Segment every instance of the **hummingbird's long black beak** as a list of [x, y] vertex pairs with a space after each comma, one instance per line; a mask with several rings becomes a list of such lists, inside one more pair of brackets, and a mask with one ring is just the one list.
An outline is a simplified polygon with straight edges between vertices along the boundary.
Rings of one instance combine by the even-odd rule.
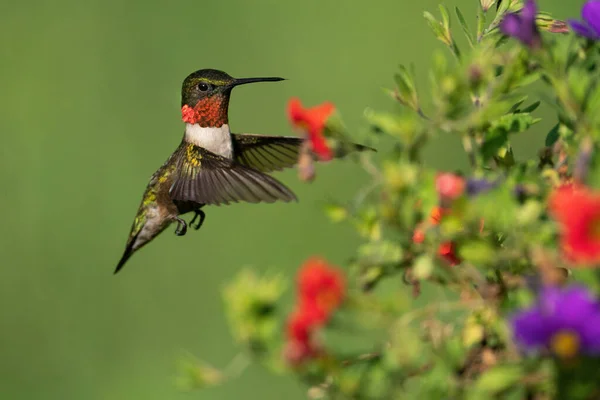
[[240, 85], [252, 83], [263, 82], [272, 82], [285, 80], [285, 78], [277, 77], [259, 77], [257, 78], [245, 78], [235, 79], [230, 85], [230, 87], [234, 87]]

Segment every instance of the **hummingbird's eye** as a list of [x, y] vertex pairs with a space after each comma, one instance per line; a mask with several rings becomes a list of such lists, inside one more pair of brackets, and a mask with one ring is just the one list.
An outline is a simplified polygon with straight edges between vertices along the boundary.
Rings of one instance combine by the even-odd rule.
[[210, 89], [210, 85], [204, 82], [202, 82], [198, 84], [198, 88], [201, 92], [205, 92], [209, 90]]

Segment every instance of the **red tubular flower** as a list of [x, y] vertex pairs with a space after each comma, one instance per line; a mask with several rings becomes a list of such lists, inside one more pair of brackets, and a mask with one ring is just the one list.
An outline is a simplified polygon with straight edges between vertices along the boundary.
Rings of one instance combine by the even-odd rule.
[[418, 226], [413, 233], [412, 239], [413, 243], [418, 244], [420, 244], [424, 242], [425, 238], [425, 233], [422, 227], [420, 226]]
[[439, 225], [443, 216], [449, 214], [449, 209], [444, 208], [437, 206], [432, 209], [432, 210], [429, 217], [429, 222], [433, 225]]
[[337, 309], [343, 300], [345, 292], [345, 286], [344, 277], [340, 271], [331, 267], [324, 259], [313, 257], [305, 262], [298, 274], [297, 280], [298, 302], [296, 311], [291, 314], [287, 322], [286, 343], [284, 350], [284, 357], [289, 364], [296, 365], [319, 354], [319, 350], [314, 341], [314, 334], [330, 317], [333, 311]]
[[333, 159], [333, 153], [326, 141], [323, 132], [327, 120], [335, 110], [335, 106], [331, 103], [327, 102], [317, 106], [309, 108], [304, 108], [298, 98], [291, 98], [288, 104], [288, 115], [292, 124], [306, 131], [307, 138], [311, 145], [311, 149], [322, 161], [327, 161]]
[[345, 291], [345, 284], [343, 275], [340, 271], [331, 267], [323, 258], [313, 257], [305, 262], [300, 270], [297, 278], [299, 299], [301, 307], [310, 311], [317, 323], [324, 323], [329, 317], [332, 312], [340, 305], [343, 300]]
[[439, 245], [438, 251], [438, 255], [441, 257], [452, 266], [457, 265], [461, 263], [461, 259], [456, 255], [455, 246], [453, 242], [445, 242]]
[[[450, 210], [437, 206], [431, 210], [428, 222], [419, 224], [413, 233], [412, 239], [413, 243], [418, 244], [423, 243], [425, 239], [425, 229], [423, 225], [429, 224], [432, 225], [439, 225], [443, 216], [448, 214]], [[450, 241], [440, 244], [437, 251], [438, 255], [452, 266], [457, 265], [461, 263], [461, 259], [457, 256], [454, 243]], [[480, 230], [483, 229], [483, 219], [480, 226]]]
[[444, 199], [448, 199], [453, 200], [461, 196], [464, 192], [466, 186], [465, 181], [462, 177], [456, 175], [451, 173], [441, 173], [436, 176], [436, 189], [440, 197]]
[[315, 317], [311, 315], [310, 310], [300, 308], [293, 313], [288, 319], [287, 324], [287, 339], [286, 346], [284, 350], [284, 358], [291, 364], [296, 364], [316, 354], [317, 351], [313, 343], [311, 335], [315, 328]]
[[314, 311], [314, 310], [304, 307], [298, 307], [295, 312], [290, 315], [287, 322], [287, 337], [289, 341], [294, 341], [302, 344], [307, 347], [311, 347], [311, 334], [318, 326], [318, 318]]
[[595, 192], [584, 186], [569, 184], [557, 188], [551, 195], [549, 199], [550, 212], [561, 226], [561, 244], [564, 255], [573, 262], [590, 263], [600, 263], [600, 192]]

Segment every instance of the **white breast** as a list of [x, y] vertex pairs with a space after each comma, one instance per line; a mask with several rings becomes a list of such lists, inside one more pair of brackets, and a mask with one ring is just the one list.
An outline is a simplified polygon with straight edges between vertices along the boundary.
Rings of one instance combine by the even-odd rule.
[[224, 124], [220, 127], [202, 127], [197, 124], [191, 124], [187, 123], [185, 131], [185, 137], [187, 141], [196, 145], [204, 148], [214, 153], [227, 158], [232, 158], [233, 154], [231, 135], [228, 124]]

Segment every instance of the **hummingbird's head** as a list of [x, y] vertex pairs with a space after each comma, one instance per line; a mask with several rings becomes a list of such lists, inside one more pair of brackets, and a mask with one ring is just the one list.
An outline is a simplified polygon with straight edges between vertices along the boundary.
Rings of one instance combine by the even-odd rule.
[[248, 83], [271, 81], [280, 81], [284, 78], [275, 77], [253, 78], [246, 78], [236, 79], [221, 71], [212, 69], [202, 69], [194, 72], [186, 77], [182, 86], [182, 120], [187, 123], [198, 124], [203, 127], [219, 127], [228, 122], [227, 114], [230, 94], [232, 89], [236, 86]]

